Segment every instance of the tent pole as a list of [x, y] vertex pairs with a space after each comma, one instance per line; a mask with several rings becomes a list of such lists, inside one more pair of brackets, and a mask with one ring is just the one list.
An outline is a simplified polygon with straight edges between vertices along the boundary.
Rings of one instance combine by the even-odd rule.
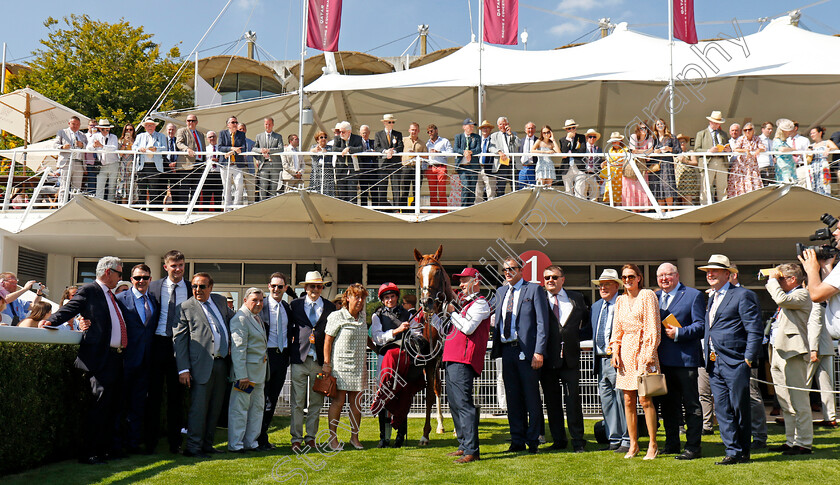
[[7, 44], [4, 41], [2, 52], [2, 71], [0, 71], [0, 94], [5, 94], [6, 65]]
[[303, 91], [304, 83], [304, 64], [306, 49], [307, 24], [308, 0], [301, 0], [302, 10], [302, 19], [301, 23], [302, 27], [299, 78], [299, 86], [298, 90], [299, 100], [299, 113], [298, 134], [299, 140], [303, 141], [303, 121], [302, 114], [304, 107], [304, 95]]
[[478, 115], [477, 119], [480, 124], [483, 120], [483, 90], [482, 67], [482, 63], [484, 40], [484, 24], [485, 0], [479, 0], [481, 6], [480, 10], [479, 19], [479, 70], [478, 68], [479, 79], [477, 96], [478, 102]]
[[198, 85], [197, 87], [199, 74], [198, 59], [198, 51], [195, 52], [194, 71], [194, 106], [199, 106], [199, 102]]
[[674, 27], [673, 4], [673, 0], [667, 0], [668, 5], [669, 33], [669, 55], [670, 59], [669, 64], [669, 103], [670, 129], [671, 133], [677, 133], [674, 120], [675, 119], [674, 108], [674, 93], [675, 89], [674, 85], [673, 64], [673, 50], [674, 44], [673, 33]]

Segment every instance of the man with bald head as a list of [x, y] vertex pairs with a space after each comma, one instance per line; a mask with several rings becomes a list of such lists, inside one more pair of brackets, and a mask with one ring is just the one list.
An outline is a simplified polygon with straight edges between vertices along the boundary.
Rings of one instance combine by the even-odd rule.
[[[660, 364], [667, 383], [668, 393], [656, 399], [662, 414], [666, 437], [664, 453], [676, 454], [676, 459], [689, 460], [701, 457], [702, 413], [698, 389], [698, 369], [703, 363], [701, 345], [705, 329], [705, 298], [703, 292], [680, 283], [678, 268], [667, 262], [660, 265], [656, 272], [659, 289], [656, 293], [659, 300], [660, 316], [662, 321], [660, 345], [658, 349]], [[681, 454], [679, 426], [681, 409], [685, 409], [686, 437], [685, 450]]]

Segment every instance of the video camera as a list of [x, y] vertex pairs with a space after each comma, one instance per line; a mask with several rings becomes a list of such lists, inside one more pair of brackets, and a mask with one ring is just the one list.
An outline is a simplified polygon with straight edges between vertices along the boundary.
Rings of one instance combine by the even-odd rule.
[[816, 230], [815, 233], [809, 236], [809, 241], [827, 241], [827, 243], [817, 246], [806, 246], [800, 243], [796, 243], [796, 252], [797, 256], [801, 256], [806, 249], [813, 249], [816, 253], [817, 260], [827, 260], [837, 256], [840, 252], [836, 246], [837, 242], [832, 234], [834, 229], [838, 223], [838, 219], [827, 213], [825, 213], [820, 217], [820, 221], [827, 226]]

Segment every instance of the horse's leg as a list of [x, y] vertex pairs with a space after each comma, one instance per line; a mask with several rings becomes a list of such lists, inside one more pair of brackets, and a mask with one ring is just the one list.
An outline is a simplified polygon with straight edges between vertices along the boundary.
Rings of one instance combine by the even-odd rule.
[[437, 425], [436, 434], [443, 434], [445, 431], [443, 423], [443, 419], [441, 407], [442, 383], [440, 377], [439, 367], [440, 363], [438, 362], [435, 366], [436, 369], [435, 374], [435, 382], [434, 389], [436, 404], [437, 415], [436, 417], [437, 421]]
[[429, 376], [428, 367], [425, 368], [426, 379], [426, 385], [425, 394], [426, 406], [425, 421], [422, 435], [419, 441], [419, 446], [424, 446], [430, 443], [429, 435], [431, 430], [431, 426], [430, 422], [431, 418], [431, 411], [433, 402], [434, 390], [434, 384], [433, 377]]

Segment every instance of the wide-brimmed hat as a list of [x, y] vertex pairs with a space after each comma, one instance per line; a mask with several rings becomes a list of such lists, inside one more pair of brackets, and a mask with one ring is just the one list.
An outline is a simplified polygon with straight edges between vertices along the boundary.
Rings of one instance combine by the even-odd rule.
[[146, 117], [140, 124], [143, 125], [152, 124], [157, 125], [157, 122], [151, 118]]
[[794, 122], [788, 119], [778, 119], [776, 125], [780, 130], [785, 131], [793, 131], [795, 128]]
[[612, 132], [608, 141], [608, 143], [612, 143], [618, 141], [623, 141], [625, 137], [618, 132]]
[[394, 115], [392, 114], [384, 114], [382, 120], [380, 121], [391, 121], [396, 122], [396, 119]]
[[578, 125], [578, 123], [573, 119], [567, 119], [564, 124], [564, 129], [567, 129], [573, 127], [577, 127]]
[[471, 118], [467, 118], [463, 121], [462, 125], [476, 125], [476, 124]]
[[106, 119], [100, 119], [98, 123], [97, 124], [97, 128], [106, 128], [110, 129], [115, 127]]
[[690, 137], [681, 133], [676, 136], [676, 137], [678, 140], [683, 139], [687, 141], [690, 141]]
[[698, 269], [702, 270], [717, 269], [725, 269], [733, 273], [737, 273], [737, 269], [731, 264], [729, 258], [724, 255], [718, 254], [714, 254], [710, 256], [708, 263], [704, 266], [700, 266]]
[[601, 134], [596, 130], [591, 128], [586, 131], [585, 136], [594, 135], [595, 135], [596, 139], [596, 141], [600, 139], [601, 138]]
[[719, 111], [712, 111], [711, 115], [705, 118], [708, 120], [715, 123], [724, 123], [725, 119], [722, 117], [722, 113]]
[[483, 120], [481, 124], [477, 127], [480, 129], [486, 127], [493, 128], [494, 126], [486, 120]]
[[599, 286], [601, 282], [606, 281], [613, 281], [619, 284], [619, 288], [623, 285], [622, 281], [619, 277], [617, 271], [614, 269], [604, 269], [598, 280], [591, 280], [593, 285]]
[[319, 284], [324, 285], [324, 282], [321, 273], [317, 271], [310, 271], [306, 273], [305, 280], [298, 285], [300, 286], [304, 286], [307, 284]]

